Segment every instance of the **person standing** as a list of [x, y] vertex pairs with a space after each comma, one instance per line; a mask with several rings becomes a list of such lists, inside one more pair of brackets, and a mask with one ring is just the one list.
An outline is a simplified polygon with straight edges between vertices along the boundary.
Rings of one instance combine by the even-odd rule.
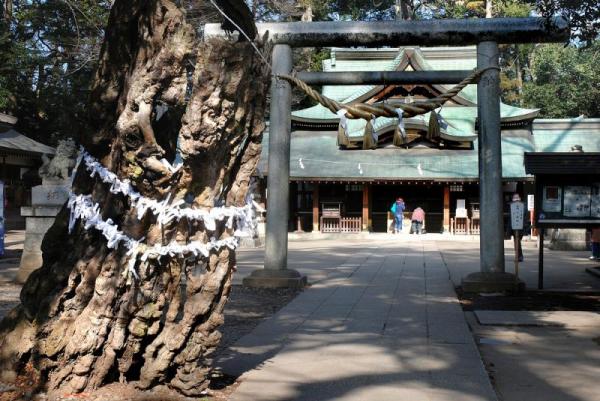
[[596, 226], [592, 228], [591, 232], [591, 236], [592, 254], [589, 258], [591, 260], [600, 260], [600, 226]]
[[403, 213], [405, 209], [405, 204], [402, 198], [400, 196], [392, 205], [390, 209], [394, 217], [394, 233], [400, 233], [402, 230]]
[[412, 211], [411, 220], [412, 225], [411, 229], [412, 233], [419, 234], [419, 236], [422, 232], [423, 223], [424, 223], [425, 214], [424, 210], [420, 207], [418, 207]]

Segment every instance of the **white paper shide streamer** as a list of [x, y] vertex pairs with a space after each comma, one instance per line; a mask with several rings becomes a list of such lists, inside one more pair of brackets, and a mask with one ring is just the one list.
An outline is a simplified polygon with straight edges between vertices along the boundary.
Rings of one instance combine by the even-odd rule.
[[373, 117], [370, 122], [372, 127], [373, 127], [371, 135], [374, 142], [377, 143], [379, 134], [377, 133], [376, 132], [375, 127], [376, 119], [373, 115]]
[[[252, 193], [254, 182], [249, 188], [245, 207], [215, 207], [211, 209], [197, 209], [183, 206], [185, 201], [177, 201], [170, 204], [170, 198], [160, 201], [145, 197], [136, 191], [128, 180], [121, 180], [81, 148], [77, 166], [83, 160], [92, 178], [96, 176], [109, 185], [112, 193], [125, 195], [137, 211], [137, 215], [140, 220], [148, 210], [157, 217], [157, 222], [162, 225], [185, 218], [191, 221], [202, 221], [207, 231], [215, 231], [217, 221], [225, 221], [228, 229], [236, 228], [233, 236], [220, 240], [213, 238], [207, 243], [195, 241], [185, 244], [180, 244], [174, 241], [165, 245], [158, 244], [152, 245], [142, 244], [143, 238], [137, 241], [123, 233], [111, 219], [103, 219], [99, 205], [93, 202], [91, 195], [78, 195], [71, 193], [67, 204], [70, 210], [69, 233], [74, 229], [77, 220], [82, 220], [85, 230], [93, 228], [101, 232], [107, 241], [107, 246], [111, 249], [116, 249], [121, 245], [126, 248], [129, 259], [128, 270], [136, 279], [140, 278], [134, 268], [138, 260], [145, 261], [151, 258], [160, 258], [164, 256], [194, 258], [208, 257], [211, 251], [226, 247], [233, 250], [238, 246], [239, 237], [250, 236], [256, 231], [256, 211], [265, 212], [254, 200]], [[164, 159], [162, 163], [173, 172], [178, 170], [181, 166], [173, 167]]]
[[[160, 201], [142, 196], [139, 192], [136, 191], [129, 180], [121, 180], [114, 173], [110, 171], [97, 161], [93, 157], [82, 150], [84, 161], [91, 177], [97, 176], [104, 182], [110, 185], [110, 191], [115, 194], [122, 194], [128, 197], [132, 205], [137, 211], [137, 218], [142, 219], [145, 213], [149, 211], [155, 215], [159, 224], [166, 225], [173, 221], [178, 221], [185, 218], [191, 221], [202, 221], [208, 231], [214, 231], [216, 228], [216, 221], [231, 220], [238, 218], [244, 218], [247, 214], [247, 208], [253, 205], [248, 205], [241, 207], [216, 207], [209, 209], [197, 209], [189, 207], [185, 207], [185, 202], [180, 200], [170, 204], [170, 197]], [[163, 159], [162, 163], [170, 166], [170, 170], [175, 171], [180, 167], [172, 167], [167, 161]]]
[[346, 115], [347, 111], [346, 109], [340, 109], [336, 113], [340, 120], [339, 123], [340, 127], [345, 131], [347, 130], [347, 119]]
[[399, 108], [395, 110], [398, 116], [398, 125], [399, 131], [402, 137], [406, 139], [407, 138], [404, 121], [403, 118], [403, 110]]
[[342, 130], [343, 134], [347, 139], [348, 137], [347, 124], [348, 120], [346, 116], [347, 110], [345, 109], [340, 109], [336, 113], [340, 120], [339, 122], [339, 126]]

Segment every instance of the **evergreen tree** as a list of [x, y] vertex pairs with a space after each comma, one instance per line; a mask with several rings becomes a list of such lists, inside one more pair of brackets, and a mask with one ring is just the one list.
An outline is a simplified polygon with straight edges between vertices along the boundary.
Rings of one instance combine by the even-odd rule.
[[533, 108], [541, 108], [541, 117], [552, 118], [562, 118], [582, 116], [593, 117], [600, 117], [600, 71], [598, 67], [600, 60], [600, 41], [595, 41], [588, 48], [580, 49], [570, 46], [566, 47], [559, 44], [549, 44], [536, 47], [531, 56], [531, 81], [524, 84], [523, 93], [525, 106]]
[[29, 136], [47, 143], [53, 143], [61, 137], [77, 136], [85, 131], [85, 109], [92, 75], [95, 69], [111, 0], [55, 0], [41, 1], [31, 0], [17, 1], [5, 0], [3, 10], [11, 1], [11, 13], [6, 12], [0, 26], [0, 58], [4, 61], [0, 67], [0, 110], [19, 117], [17, 128]]

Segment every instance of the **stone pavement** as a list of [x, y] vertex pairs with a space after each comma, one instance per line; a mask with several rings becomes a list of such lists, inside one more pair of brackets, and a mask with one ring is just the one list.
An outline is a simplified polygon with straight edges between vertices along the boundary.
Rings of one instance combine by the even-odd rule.
[[[555, 291], [567, 290], [572, 291], [600, 291], [600, 278], [596, 277], [584, 270], [589, 267], [599, 266], [598, 261], [589, 261], [590, 251], [558, 251], [544, 248], [544, 289]], [[460, 285], [461, 279], [470, 273], [479, 270], [479, 244], [478, 237], [474, 240], [464, 240], [458, 243], [439, 235], [435, 241], [451, 274], [451, 278], [455, 285]], [[528, 290], [537, 290], [538, 278], [538, 249], [535, 241], [523, 241], [524, 262], [519, 263], [519, 276], [526, 284]], [[507, 272], [514, 273], [514, 251], [512, 241], [505, 241], [505, 267]]]
[[[378, 233], [358, 236], [350, 235], [345, 238], [338, 235], [335, 239], [332, 234], [328, 239], [318, 240], [306, 239], [300, 233], [292, 236], [297, 239], [289, 243], [289, 267], [297, 270], [304, 274], [314, 283], [324, 279], [332, 268], [340, 264], [357, 249], [375, 249], [381, 245], [390, 245], [414, 241], [416, 236], [405, 235], [397, 236]], [[545, 273], [544, 278], [544, 289], [551, 290], [588, 291], [600, 291], [600, 279], [586, 272], [586, 268], [600, 266], [600, 262], [588, 260], [590, 253], [586, 251], [564, 251], [550, 250], [546, 248], [544, 252]], [[451, 279], [455, 286], [460, 285], [462, 277], [479, 270], [479, 236], [435, 234], [426, 234], [419, 237], [422, 242], [435, 242], [450, 273]], [[535, 241], [525, 239], [523, 243], [525, 260], [519, 264], [519, 276], [526, 284], [528, 289], [537, 289], [538, 270], [538, 249]], [[238, 265], [239, 271], [234, 277], [234, 283], [241, 284], [242, 278], [255, 269], [262, 268], [264, 248], [238, 249], [239, 261]], [[505, 243], [505, 264], [507, 272], [514, 272], [514, 263], [513, 243], [508, 239]]]
[[[330, 400], [425, 401], [449, 400], [478, 401], [497, 399], [454, 291], [449, 272], [435, 241], [424, 241], [416, 236], [395, 241], [317, 244], [303, 243], [297, 252], [306, 252], [308, 262], [295, 264], [303, 258], [290, 257], [290, 266], [309, 274], [309, 282], [315, 283], [276, 314], [243, 338], [215, 363], [227, 374], [242, 375], [240, 384], [230, 401], [295, 400], [326, 401]], [[259, 260], [254, 252], [239, 253], [239, 264], [246, 274], [245, 256], [253, 266]]]
[[[510, 312], [497, 311], [496, 316], [485, 316], [485, 325], [477, 319], [476, 313], [466, 312], [467, 318], [480, 345], [480, 350], [493, 375], [496, 390], [500, 399], [507, 401], [600, 401], [600, 336], [599, 314], [591, 312], [532, 312], [528, 311]], [[504, 325], [512, 322], [512, 326]]]

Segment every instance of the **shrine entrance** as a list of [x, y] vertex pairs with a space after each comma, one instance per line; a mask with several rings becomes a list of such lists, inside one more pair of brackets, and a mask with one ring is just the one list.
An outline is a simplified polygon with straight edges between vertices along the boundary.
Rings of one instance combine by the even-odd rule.
[[[430, 46], [454, 46], [477, 45], [477, 103], [478, 125], [480, 225], [480, 272], [473, 273], [463, 281], [463, 289], [475, 291], [498, 291], [514, 286], [514, 276], [505, 272], [504, 262], [501, 142], [500, 129], [499, 44], [561, 42], [569, 38], [568, 23], [562, 18], [497, 18], [483, 19], [353, 22], [300, 22], [257, 24], [258, 34], [261, 38], [267, 34], [273, 46], [269, 147], [268, 201], [265, 258], [264, 269], [258, 269], [246, 280], [247, 284], [257, 286], [300, 286], [307, 281], [298, 272], [287, 269], [287, 239], [289, 216], [289, 188], [291, 113], [291, 80], [277, 77], [291, 74], [293, 70], [292, 47], [350, 47], [354, 46], [381, 47], [409, 45]], [[473, 71], [397, 71], [393, 72], [357, 72], [323, 73], [300, 72], [294, 75], [306, 85], [340, 85], [430, 83], [456, 84], [469, 76]], [[205, 26], [205, 36], [226, 35], [216, 23]], [[336, 109], [342, 117], [348, 115], [347, 110]], [[361, 112], [359, 118], [374, 115], [369, 112]], [[345, 124], [345, 118], [341, 118], [340, 125]], [[354, 105], [338, 105], [350, 108]]]
[[411, 212], [417, 207], [421, 207], [425, 212], [425, 221], [424, 226], [425, 232], [432, 233], [439, 233], [443, 232], [443, 224], [444, 206], [443, 202], [444, 194], [444, 186], [438, 183], [413, 183], [391, 184], [376, 184], [372, 186], [371, 214], [372, 226], [372, 232], [390, 232], [391, 215], [389, 212], [391, 206], [397, 197], [402, 197], [406, 205], [405, 216], [405, 220], [410, 219]]

